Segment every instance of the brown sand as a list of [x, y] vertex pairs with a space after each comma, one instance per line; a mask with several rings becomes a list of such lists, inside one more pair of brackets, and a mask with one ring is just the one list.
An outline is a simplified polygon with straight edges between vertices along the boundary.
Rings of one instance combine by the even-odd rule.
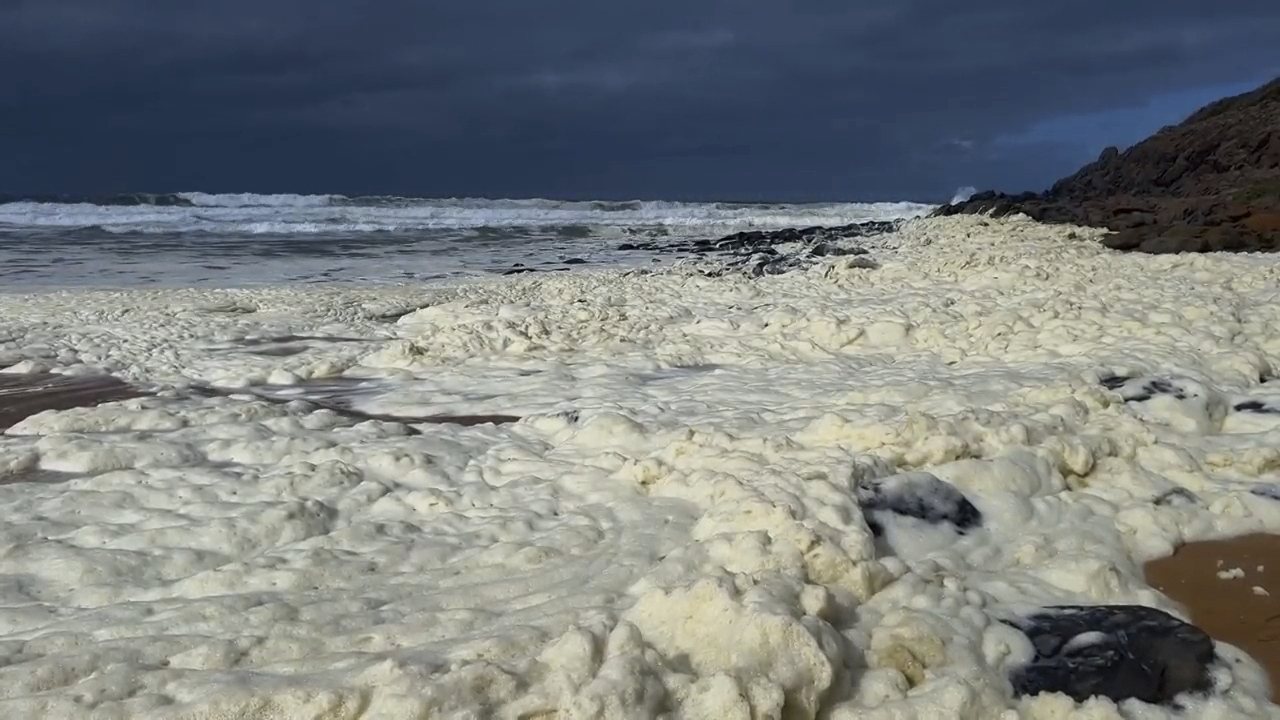
[[[1188, 609], [1192, 622], [1216, 639], [1238, 647], [1247, 652], [1266, 669], [1270, 676], [1274, 697], [1280, 685], [1280, 535], [1254, 534], [1225, 540], [1193, 543], [1182, 546], [1171, 556], [1146, 563], [1145, 572], [1148, 582]], [[1218, 575], [1236, 569], [1243, 571], [1243, 576], [1223, 578]], [[1269, 595], [1254, 591], [1255, 587], [1263, 588]]]
[[104, 375], [94, 376], [70, 376], [51, 374], [0, 374], [0, 433], [25, 418], [45, 410], [93, 406], [107, 402], [145, 396], [145, 392], [116, 378]]

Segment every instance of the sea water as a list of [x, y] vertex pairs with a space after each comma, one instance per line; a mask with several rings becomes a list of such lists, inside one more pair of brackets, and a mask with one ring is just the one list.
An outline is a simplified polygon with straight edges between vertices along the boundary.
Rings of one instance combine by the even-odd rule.
[[576, 265], [604, 267], [668, 264], [684, 259], [679, 254], [617, 250], [625, 244], [656, 240], [711, 239], [742, 230], [840, 224], [918, 216], [930, 208], [919, 203], [859, 203], [773, 204], [508, 200], [182, 193], [169, 195], [136, 195], [52, 201], [36, 199], [0, 202], [0, 290], [69, 287], [237, 287], [292, 283], [406, 283], [506, 272], [514, 267], [550, 270]]

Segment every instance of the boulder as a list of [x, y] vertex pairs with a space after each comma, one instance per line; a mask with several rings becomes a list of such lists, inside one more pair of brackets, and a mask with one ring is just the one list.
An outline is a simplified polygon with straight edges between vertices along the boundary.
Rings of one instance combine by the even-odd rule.
[[946, 524], [962, 535], [982, 524], [982, 513], [955, 487], [928, 472], [909, 472], [881, 478], [860, 480], [853, 489], [869, 528], [877, 535], [883, 534], [885, 523], [892, 517], [911, 518], [932, 525]]
[[1165, 612], [1145, 606], [1119, 605], [1111, 606], [1059, 606], [1007, 623], [1026, 633], [1035, 651], [1033, 660], [1013, 672], [1011, 682], [1016, 696], [1061, 692], [1080, 702], [1098, 695], [1116, 701], [1135, 699], [1154, 704], [1168, 704], [1184, 692], [1203, 693], [1213, 689], [1210, 668], [1217, 658], [1212, 639], [1202, 630]]

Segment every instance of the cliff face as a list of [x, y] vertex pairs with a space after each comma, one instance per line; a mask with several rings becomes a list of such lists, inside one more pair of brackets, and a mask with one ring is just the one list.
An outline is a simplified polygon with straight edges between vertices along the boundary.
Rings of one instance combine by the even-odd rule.
[[965, 202], [941, 207], [935, 214], [986, 213], [1002, 215], [1021, 211], [1039, 220], [1105, 227], [1118, 231], [1103, 241], [1112, 248], [1147, 252], [1280, 251], [1280, 77], [1250, 93], [1217, 101], [1203, 108], [1178, 125], [1165, 128], [1124, 152], [1108, 147], [1097, 160], [1043, 192], [1014, 195], [984, 192]]

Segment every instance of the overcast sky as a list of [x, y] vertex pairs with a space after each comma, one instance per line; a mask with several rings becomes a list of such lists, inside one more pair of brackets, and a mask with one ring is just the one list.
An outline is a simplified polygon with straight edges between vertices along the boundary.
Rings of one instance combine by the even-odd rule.
[[723, 199], [945, 199], [958, 185], [1038, 190], [1112, 144], [1130, 143], [1216, 97], [1261, 83], [1280, 72], [1280, 0], [951, 1], [560, 0], [0, 0], [0, 192], [228, 191], [327, 192], [465, 196]]

